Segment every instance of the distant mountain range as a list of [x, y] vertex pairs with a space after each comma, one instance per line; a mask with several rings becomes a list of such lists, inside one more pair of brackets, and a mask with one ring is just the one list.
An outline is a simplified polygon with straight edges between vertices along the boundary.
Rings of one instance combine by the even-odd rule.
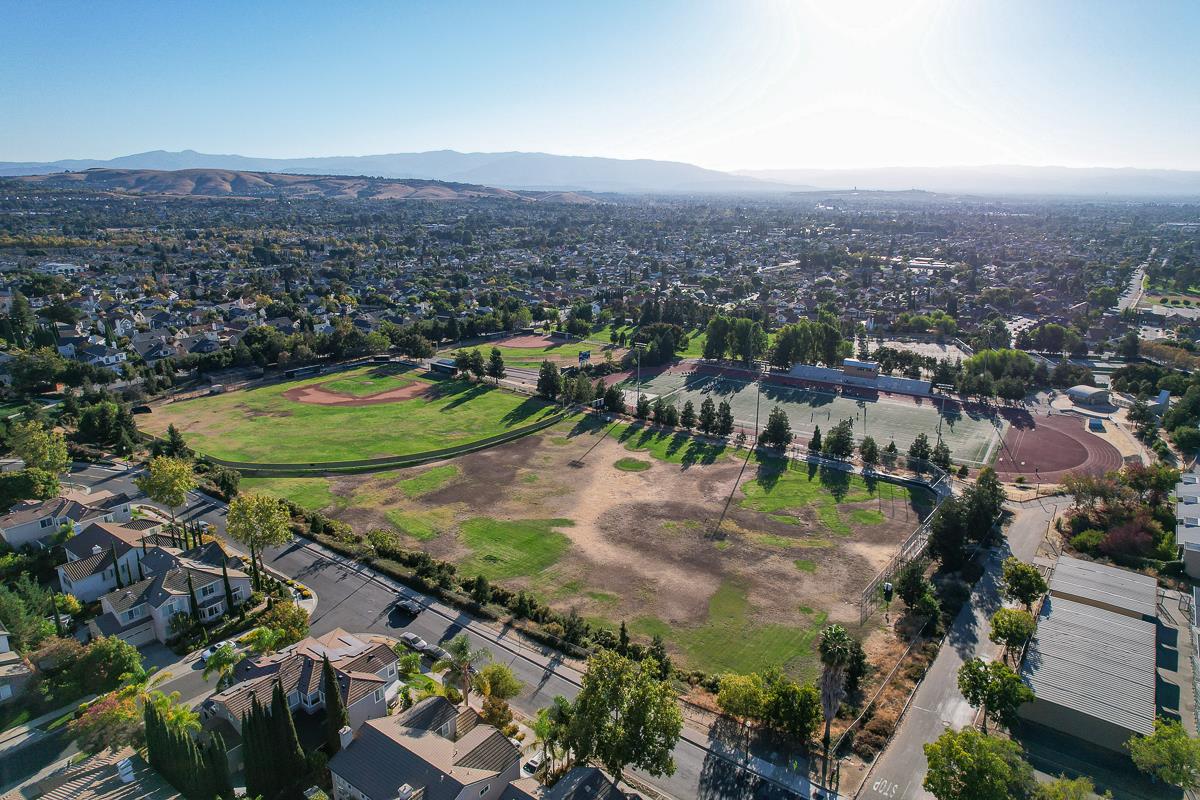
[[738, 194], [844, 190], [908, 191], [913, 189], [952, 194], [1005, 195], [1046, 195], [1116, 197], [1200, 197], [1200, 171], [1012, 166], [850, 169], [795, 169], [722, 172], [680, 162], [569, 156], [525, 152], [465, 153], [449, 150], [412, 153], [286, 159], [207, 154], [190, 150], [171, 152], [159, 150], [106, 160], [75, 159], [50, 162], [0, 162], [0, 176], [26, 176], [97, 168], [171, 171], [201, 169], [261, 173], [429, 180], [526, 191], [644, 193], [729, 193]]
[[776, 191], [798, 188], [676, 162], [548, 155], [540, 153], [462, 153], [451, 150], [381, 155], [285, 159], [205, 154], [187, 150], [180, 152], [155, 151], [105, 160], [71, 160], [24, 163], [0, 162], [0, 176], [22, 176], [100, 168], [151, 170], [219, 169], [258, 172], [427, 179], [526, 190], [614, 192], [623, 193], [662, 192], [666, 193], [747, 192]]
[[96, 191], [144, 195], [212, 197], [284, 197], [298, 199], [458, 200], [483, 198], [584, 203], [596, 203], [593, 198], [569, 192], [520, 192], [478, 185], [418, 179], [396, 179], [349, 176], [301, 175], [206, 168], [176, 170], [122, 169], [96, 169], [12, 177], [17, 181], [60, 188], [83, 187]]
[[1200, 197], [1200, 171], [1142, 169], [1136, 168], [1073, 168], [1050, 166], [997, 165], [993, 166], [844, 169], [790, 169], [741, 171], [736, 174], [782, 183], [889, 191], [921, 190], [948, 194], [1152, 197]]

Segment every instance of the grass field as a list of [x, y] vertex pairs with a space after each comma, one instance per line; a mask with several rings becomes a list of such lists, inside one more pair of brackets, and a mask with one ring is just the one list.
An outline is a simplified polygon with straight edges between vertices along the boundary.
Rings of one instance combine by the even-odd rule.
[[[487, 360], [493, 347], [499, 349], [506, 366], [530, 369], [536, 369], [547, 359], [560, 363], [577, 363], [578, 355], [583, 351], [590, 351], [592, 360], [598, 363], [604, 360], [606, 351], [612, 352], [618, 362], [623, 351], [608, 343], [606, 337], [603, 343], [592, 341], [571, 341], [553, 342], [544, 347], [531, 348], [506, 347], [501, 344], [485, 344], [460, 349], [467, 350], [479, 350]], [[447, 351], [443, 354], [448, 356], [458, 351], [458, 347]]]
[[[292, 497], [308, 507], [318, 506], [363, 534], [382, 527], [399, 533], [403, 545], [455, 563], [460, 576], [482, 575], [511, 589], [527, 589], [560, 610], [574, 609], [595, 625], [616, 628], [623, 619], [638, 636], [661, 635], [682, 666], [711, 671], [758, 669], [776, 665], [805, 678], [816, 673], [818, 661], [813, 645], [822, 625], [835, 620], [859, 634], [857, 595], [916, 525], [927, 503], [921, 492], [829, 471], [789, 468], [778, 458], [753, 459], [743, 473], [746, 449], [709, 444], [685, 434], [663, 434], [636, 423], [607, 424], [594, 416], [580, 416], [513, 443], [433, 465], [373, 474], [247, 482], [248, 487]], [[716, 524], [733, 494], [719, 530]]]
[[[398, 375], [377, 367], [365, 367], [331, 376], [323, 376], [169, 404], [138, 420], [147, 431], [161, 434], [172, 423], [185, 435], [189, 444], [198, 451], [223, 459], [276, 463], [350, 460], [422, 452], [474, 441], [528, 424], [554, 412], [552, 406], [489, 386], [460, 380], [433, 381], [410, 372]], [[426, 384], [429, 392], [423, 396], [395, 402], [361, 406], [320, 405], [293, 401], [283, 396], [289, 389], [310, 385], [336, 385], [370, 394], [405, 382]]]
[[240, 481], [240, 491], [248, 493], [260, 493], [287, 500], [307, 510], [320, 510], [334, 505], [339, 499], [332, 492], [330, 480], [324, 477], [304, 478], [267, 478], [245, 477]]
[[326, 381], [320, 385], [328, 390], [357, 397], [367, 396], [410, 385], [417, 381], [412, 373], [391, 374], [377, 370], [369, 370], [364, 373], [357, 371], [352, 374]]

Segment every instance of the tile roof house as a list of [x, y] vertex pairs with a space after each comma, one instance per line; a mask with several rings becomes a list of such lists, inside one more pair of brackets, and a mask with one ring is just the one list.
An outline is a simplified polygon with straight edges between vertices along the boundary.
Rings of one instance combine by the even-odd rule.
[[501, 731], [480, 721], [477, 713], [469, 709], [460, 713], [444, 698], [435, 696], [424, 700], [397, 716], [368, 720], [351, 739], [349, 731], [344, 729], [343, 748], [329, 761], [335, 800], [499, 800], [508, 790], [511, 783], [520, 779], [520, 751]]
[[[121, 585], [127, 585], [137, 580], [137, 567], [142, 555], [146, 532], [132, 529], [114, 523], [94, 522], [64, 543], [67, 561], [56, 568], [63, 591], [74, 595], [82, 602], [92, 602]], [[120, 569], [120, 580], [117, 576], [114, 558]]]
[[395, 652], [387, 644], [366, 642], [341, 629], [336, 629], [322, 636], [307, 638], [277, 653], [242, 661], [235, 674], [236, 684], [208, 698], [201, 707], [202, 719], [221, 718], [240, 734], [242, 720], [256, 697], [263, 706], [269, 706], [275, 682], [280, 681], [292, 712], [302, 709], [309, 715], [324, 709], [326, 688], [323, 678], [323, 658], [328, 657], [336, 675], [351, 728], [356, 729], [369, 719], [385, 716], [389, 705], [398, 697], [400, 685]]
[[179, 800], [182, 796], [130, 746], [118, 750], [106, 749], [81, 762], [4, 795], [2, 800]]
[[63, 525], [70, 524], [77, 535], [89, 522], [102, 522], [121, 523], [129, 521], [131, 514], [130, 499], [124, 494], [77, 498], [68, 495], [41, 501], [26, 501], [13, 506], [8, 513], [0, 517], [0, 538], [11, 548], [18, 550], [25, 546], [43, 544], [53, 537]]
[[[193, 591], [200, 622], [210, 624], [248, 599], [252, 592], [250, 576], [240, 568], [241, 560], [228, 557], [218, 543], [210, 542], [186, 551], [160, 546], [146, 549], [137, 566], [139, 580], [101, 596], [101, 614], [87, 624], [93, 636], [116, 636], [136, 646], [153, 641], [166, 642], [176, 636], [172, 621], [178, 614], [191, 615]], [[232, 596], [226, 597], [225, 582], [227, 575]]]

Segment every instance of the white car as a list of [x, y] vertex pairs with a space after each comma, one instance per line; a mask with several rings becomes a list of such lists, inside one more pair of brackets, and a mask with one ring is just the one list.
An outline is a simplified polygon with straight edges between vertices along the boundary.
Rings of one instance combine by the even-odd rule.
[[427, 642], [415, 634], [410, 632], [405, 632], [400, 635], [400, 640], [409, 647], [419, 652], [425, 652], [429, 646]]
[[218, 643], [209, 646], [200, 652], [199, 657], [199, 663], [203, 665], [206, 664], [208, 659], [217, 652], [224, 643]]
[[531, 774], [535, 774], [541, 766], [544, 758], [544, 753], [540, 751], [533, 755], [523, 766], [523, 770]]

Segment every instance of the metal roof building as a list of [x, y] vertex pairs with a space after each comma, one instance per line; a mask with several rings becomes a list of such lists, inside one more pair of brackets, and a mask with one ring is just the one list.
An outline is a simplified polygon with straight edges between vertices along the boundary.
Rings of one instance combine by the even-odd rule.
[[1111, 610], [1052, 595], [1045, 600], [1036, 631], [1020, 673], [1038, 699], [1021, 707], [1019, 713], [1022, 718], [1115, 751], [1123, 751], [1123, 744], [1134, 734], [1151, 735], [1156, 714], [1156, 624]]
[[1062, 555], [1058, 561], [1049, 584], [1051, 595], [1115, 612], [1137, 619], [1152, 621], [1157, 618], [1157, 582], [1153, 577], [1093, 562]]

